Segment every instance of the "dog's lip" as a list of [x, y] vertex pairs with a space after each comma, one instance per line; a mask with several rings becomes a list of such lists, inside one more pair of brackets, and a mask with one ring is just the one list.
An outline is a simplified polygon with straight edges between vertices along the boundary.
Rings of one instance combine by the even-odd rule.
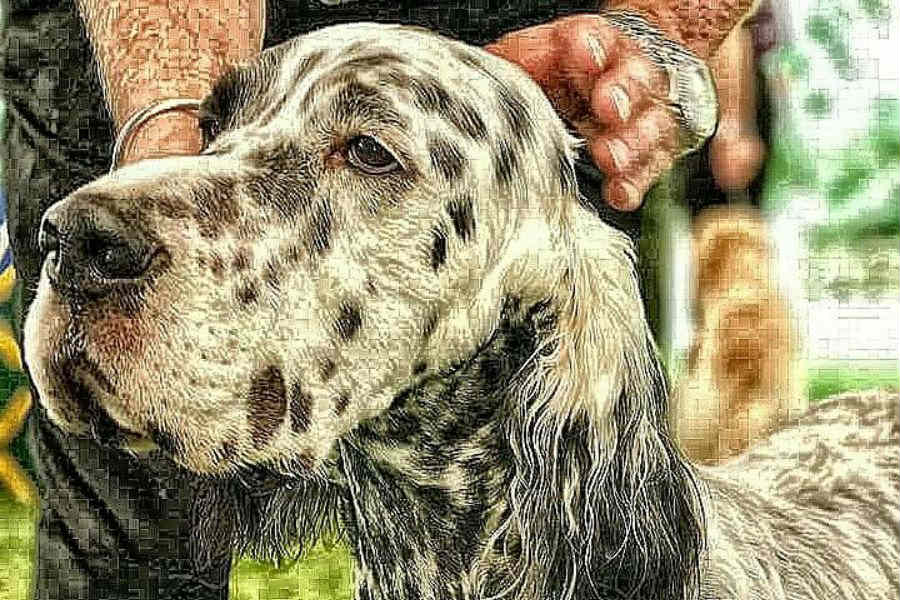
[[81, 365], [73, 368], [66, 376], [68, 390], [70, 394], [78, 395], [75, 400], [85, 411], [92, 436], [102, 443], [112, 441], [117, 446], [141, 448], [152, 442], [147, 434], [123, 423], [111, 415], [106, 407], [114, 401], [122, 402], [107, 378], [100, 373]]

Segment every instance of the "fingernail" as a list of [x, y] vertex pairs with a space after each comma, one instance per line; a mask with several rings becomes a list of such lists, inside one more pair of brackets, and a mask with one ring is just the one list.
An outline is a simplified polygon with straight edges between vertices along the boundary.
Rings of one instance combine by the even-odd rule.
[[627, 181], [622, 181], [619, 186], [623, 193], [625, 201], [617, 206], [617, 208], [630, 210], [639, 206], [641, 198], [639, 193], [636, 187]]
[[620, 139], [617, 138], [607, 141], [607, 146], [617, 170], [621, 172], [627, 164], [628, 160], [628, 148]]
[[617, 85], [611, 88], [610, 93], [617, 112], [621, 120], [624, 122], [628, 120], [631, 114], [630, 110], [631, 108], [630, 101], [626, 92], [621, 86]]
[[596, 37], [590, 36], [587, 39], [587, 46], [597, 67], [602, 69], [606, 66], [607, 56], [599, 40]]

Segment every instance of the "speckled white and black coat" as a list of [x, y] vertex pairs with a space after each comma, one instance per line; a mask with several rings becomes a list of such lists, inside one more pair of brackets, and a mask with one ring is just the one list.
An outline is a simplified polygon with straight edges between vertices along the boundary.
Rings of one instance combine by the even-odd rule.
[[202, 121], [208, 140], [201, 156], [143, 161], [85, 186], [47, 211], [41, 233], [48, 256], [26, 326], [26, 358], [41, 399], [53, 422], [77, 435], [91, 434], [136, 449], [147, 439], [188, 469], [210, 475], [212, 484], [196, 503], [208, 525], [197, 536], [202, 552], [252, 551], [269, 556], [313, 540], [333, 526], [344, 533], [355, 558], [357, 599], [516, 598], [603, 598], [880, 599], [897, 598], [898, 532], [897, 397], [851, 397], [828, 403], [732, 466], [700, 472], [687, 465], [669, 437], [665, 383], [642, 310], [630, 242], [581, 204], [573, 170], [576, 143], [537, 86], [518, 68], [480, 50], [415, 28], [360, 24], [327, 28], [278, 46], [223, 78], [204, 104]]

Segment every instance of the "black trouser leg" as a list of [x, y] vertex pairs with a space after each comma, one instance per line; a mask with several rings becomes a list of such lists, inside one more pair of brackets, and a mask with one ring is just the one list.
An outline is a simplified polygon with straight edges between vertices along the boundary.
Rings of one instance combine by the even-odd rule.
[[[36, 599], [86, 599], [93, 600], [137, 598], [226, 599], [230, 559], [226, 552], [202, 565], [191, 535], [199, 524], [194, 500], [204, 495], [205, 482], [181, 470], [163, 456], [139, 460], [89, 440], [66, 435], [50, 423], [39, 406], [31, 413], [27, 430], [29, 451], [36, 470], [41, 501], [34, 578]], [[107, 170], [111, 131], [85, 37], [74, 6], [62, 11], [10, 15], [4, 40], [3, 91], [8, 110], [2, 148], [9, 205], [9, 229], [17, 272], [23, 286], [17, 299], [16, 324], [20, 345], [22, 324], [36, 287], [41, 259], [36, 243], [41, 214], [47, 207]]]

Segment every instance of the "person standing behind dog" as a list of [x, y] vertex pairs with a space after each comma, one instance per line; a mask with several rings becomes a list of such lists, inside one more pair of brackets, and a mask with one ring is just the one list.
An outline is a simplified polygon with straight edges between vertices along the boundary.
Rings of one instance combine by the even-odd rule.
[[[202, 98], [227, 67], [285, 39], [326, 25], [363, 20], [421, 25], [481, 46], [522, 66], [541, 85], [560, 112], [588, 142], [578, 166], [581, 191], [604, 217], [635, 233], [637, 209], [646, 190], [687, 145], [674, 113], [664, 105], [673, 100], [668, 78], [648, 57], [686, 48], [705, 61], [749, 8], [752, 2], [619, 0], [609, 9], [638, 11], [647, 21], [622, 12], [597, 16], [594, 2], [527, 3], [518, 10], [496, 11], [482, 4], [414, 6], [404, 3], [315, 0], [254, 1], [222, 0], [78, 0], [12, 0], [4, 38], [2, 82], [7, 115], [3, 147], [9, 207], [9, 234], [19, 281], [16, 310], [19, 330], [37, 282], [42, 260], [36, 239], [41, 216], [49, 206], [109, 169], [114, 139], [135, 113], [166, 98]], [[226, 550], [212, 555], [190, 545], [207, 483], [192, 477], [161, 456], [141, 461], [90, 440], [60, 435], [38, 407], [30, 417], [28, 435], [42, 497], [37, 540], [36, 598], [227, 598], [230, 555]], [[120, 164], [160, 155], [195, 153], [202, 145], [194, 114], [179, 109], [165, 110], [128, 129]], [[648, 41], [647, 55], [622, 30], [630, 30]]]

